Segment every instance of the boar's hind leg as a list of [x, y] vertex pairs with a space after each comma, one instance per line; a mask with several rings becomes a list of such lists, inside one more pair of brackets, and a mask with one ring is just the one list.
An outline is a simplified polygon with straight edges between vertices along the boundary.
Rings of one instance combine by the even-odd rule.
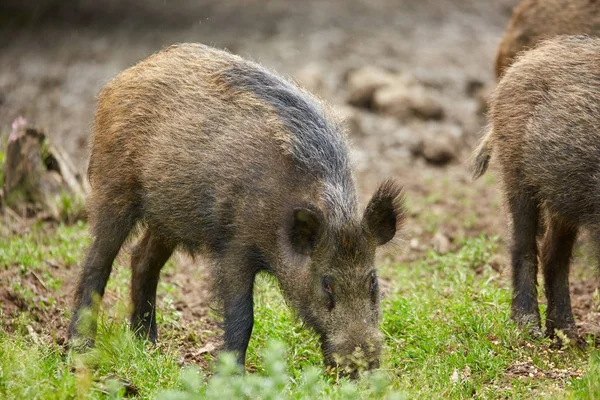
[[131, 317], [131, 328], [140, 336], [149, 339], [152, 343], [156, 342], [157, 335], [156, 318], [155, 310], [156, 308], [156, 293], [161, 269], [173, 253], [174, 247], [168, 243], [161, 237], [148, 229], [141, 240], [132, 252], [131, 263], [132, 272], [131, 289], [133, 308], [133, 313]]
[[548, 301], [546, 325], [546, 334], [553, 337], [556, 329], [563, 330], [568, 336], [577, 337], [577, 331], [571, 309], [569, 289], [569, 263], [577, 232], [577, 228], [558, 218], [552, 218], [549, 222], [548, 229], [542, 247], [542, 258], [546, 296]]
[[[112, 269], [112, 264], [122, 245], [127, 238], [135, 222], [133, 212], [118, 213], [107, 207], [107, 208], [94, 210], [96, 222], [92, 233], [94, 238], [87, 252], [85, 261], [75, 293], [75, 306], [68, 333], [70, 338], [82, 336], [87, 339], [87, 344], [91, 344], [96, 332], [96, 321], [98, 302], [102, 297]], [[91, 318], [82, 318], [84, 310], [91, 310]]]
[[513, 293], [511, 311], [511, 318], [522, 328], [529, 328], [534, 335], [541, 335], [540, 320], [537, 298], [537, 251], [536, 236], [538, 228], [539, 212], [538, 204], [533, 199], [530, 193], [526, 188], [513, 188], [517, 192], [513, 192], [508, 201], [513, 223], [512, 244], [512, 263]]

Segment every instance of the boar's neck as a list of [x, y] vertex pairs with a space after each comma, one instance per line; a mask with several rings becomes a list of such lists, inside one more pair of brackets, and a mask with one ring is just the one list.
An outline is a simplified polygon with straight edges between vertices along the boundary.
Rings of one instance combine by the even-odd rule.
[[323, 190], [321, 195], [322, 201], [322, 209], [325, 215], [327, 221], [327, 225], [333, 228], [338, 228], [350, 223], [354, 222], [359, 218], [358, 211], [358, 203], [356, 191], [351, 174], [348, 170], [347, 175], [333, 181], [325, 182], [323, 186]]

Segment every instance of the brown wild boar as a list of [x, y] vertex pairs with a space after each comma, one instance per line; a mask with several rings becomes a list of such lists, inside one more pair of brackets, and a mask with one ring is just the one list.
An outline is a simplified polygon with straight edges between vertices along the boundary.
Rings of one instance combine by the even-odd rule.
[[[224, 349], [236, 352], [242, 365], [253, 326], [253, 282], [258, 271], [267, 271], [277, 278], [284, 294], [301, 318], [320, 335], [326, 363], [356, 372], [359, 366], [377, 367], [382, 342], [378, 328], [380, 296], [374, 260], [376, 247], [392, 240], [405, 217], [401, 188], [393, 180], [383, 182], [361, 214], [349, 159], [347, 138], [341, 126], [320, 102], [306, 92], [255, 63], [200, 44], [180, 44], [165, 49], [118, 75], [100, 91], [90, 149], [88, 213], [93, 241], [88, 250], [75, 298], [75, 309], [70, 328], [70, 337], [93, 338], [97, 304], [92, 297], [103, 295], [115, 256], [134, 228], [141, 225], [146, 231], [132, 253], [132, 329], [155, 342], [157, 335], [155, 316], [156, 293], [160, 270], [176, 248], [207, 256], [214, 264], [217, 297], [223, 302]], [[92, 317], [86, 325], [83, 309], [92, 309]], [[351, 355], [357, 351], [365, 357], [359, 362]]]
[[[558, 36], [523, 54], [504, 74], [489, 101], [489, 129], [474, 154], [474, 179], [485, 173], [492, 153], [499, 163], [509, 213], [512, 218], [512, 256], [513, 294], [511, 317], [522, 327], [531, 326], [534, 332], [539, 332], [540, 322], [537, 299], [537, 281], [538, 253], [536, 234], [540, 227], [546, 226], [539, 259], [542, 265], [547, 301], [546, 335], [553, 336], [558, 328], [571, 337], [578, 337], [570, 303], [569, 286], [569, 261], [579, 228], [588, 228], [597, 244], [600, 240], [600, 110], [600, 39], [581, 36]], [[542, 215], [546, 218], [542, 225]]]
[[499, 78], [503, 72], [513, 61], [516, 55], [521, 51], [533, 48], [539, 41], [559, 35], [574, 35], [585, 34], [593, 36], [600, 36], [600, 1], [596, 0], [524, 0], [515, 7], [511, 20], [510, 19], [499, 48], [496, 59], [495, 68], [496, 77]]

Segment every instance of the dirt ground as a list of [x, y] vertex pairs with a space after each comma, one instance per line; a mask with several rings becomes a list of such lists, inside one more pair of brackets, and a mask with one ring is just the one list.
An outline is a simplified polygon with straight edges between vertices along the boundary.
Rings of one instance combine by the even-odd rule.
[[[508, 272], [504, 248], [507, 236], [499, 189], [490, 177], [471, 182], [466, 160], [485, 122], [481, 100], [494, 85], [493, 60], [502, 33], [517, 0], [323, 0], [287, 1], [279, 0], [177, 1], [147, 0], [61, 1], [47, 0], [30, 6], [11, 0], [0, 8], [0, 133], [9, 133], [12, 121], [19, 116], [46, 130], [52, 140], [66, 149], [80, 169], [85, 170], [87, 156], [86, 143], [93, 117], [95, 96], [104, 83], [124, 69], [165, 46], [177, 42], [200, 42], [223, 48], [259, 62], [298, 81], [335, 106], [348, 118], [359, 187], [363, 200], [384, 177], [394, 176], [404, 183], [411, 211], [401, 255], [382, 254], [404, 262], [417, 259], [432, 249], [448, 252], [458, 247], [462, 238], [482, 235], [500, 235], [499, 269]], [[421, 116], [419, 110], [398, 115], [367, 103], [356, 107], [349, 104], [352, 93], [349, 76], [365, 67], [379, 67], [385, 72], [414, 83], [438, 112]], [[208, 298], [201, 279], [190, 279], [198, 264], [178, 258], [177, 267], [163, 277], [178, 283], [183, 291], [180, 307], [184, 320], [214, 325], [207, 311]], [[598, 313], [594, 311], [592, 296], [598, 285], [589, 267], [574, 274], [573, 301], [577, 320], [587, 332], [600, 332]], [[60, 302], [68, 303], [77, 266], [61, 266], [65, 284]], [[62, 333], [66, 323], [60, 315], [40, 313], [40, 319]], [[185, 352], [187, 359], [201, 359], [197, 350], [208, 343], [196, 343]], [[20, 302], [6, 292], [0, 301], [11, 303], [16, 314]], [[33, 275], [22, 282], [44, 292], [38, 280]]]

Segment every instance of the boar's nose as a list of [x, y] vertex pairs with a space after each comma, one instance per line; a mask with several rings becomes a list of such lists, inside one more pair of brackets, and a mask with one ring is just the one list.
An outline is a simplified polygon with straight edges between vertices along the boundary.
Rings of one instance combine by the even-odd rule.
[[360, 372], [373, 369], [379, 367], [379, 360], [381, 345], [381, 335], [377, 329], [362, 327], [357, 331], [352, 330], [339, 333], [323, 343], [323, 349], [326, 365], [330, 366], [339, 367], [341, 375], [352, 377], [357, 377]]
[[378, 368], [380, 364], [379, 359], [375, 359], [365, 364], [359, 363], [355, 363], [347, 365], [338, 366], [340, 369], [339, 375], [342, 377], [347, 377], [354, 380], [359, 378], [361, 372], [366, 371], [372, 370]]
[[345, 376], [354, 379], [358, 378], [361, 372], [371, 370], [379, 367], [379, 348], [373, 348], [367, 345], [356, 346], [353, 352], [344, 351], [335, 352], [331, 357], [326, 357], [325, 361], [327, 366], [337, 367], [340, 376]]

